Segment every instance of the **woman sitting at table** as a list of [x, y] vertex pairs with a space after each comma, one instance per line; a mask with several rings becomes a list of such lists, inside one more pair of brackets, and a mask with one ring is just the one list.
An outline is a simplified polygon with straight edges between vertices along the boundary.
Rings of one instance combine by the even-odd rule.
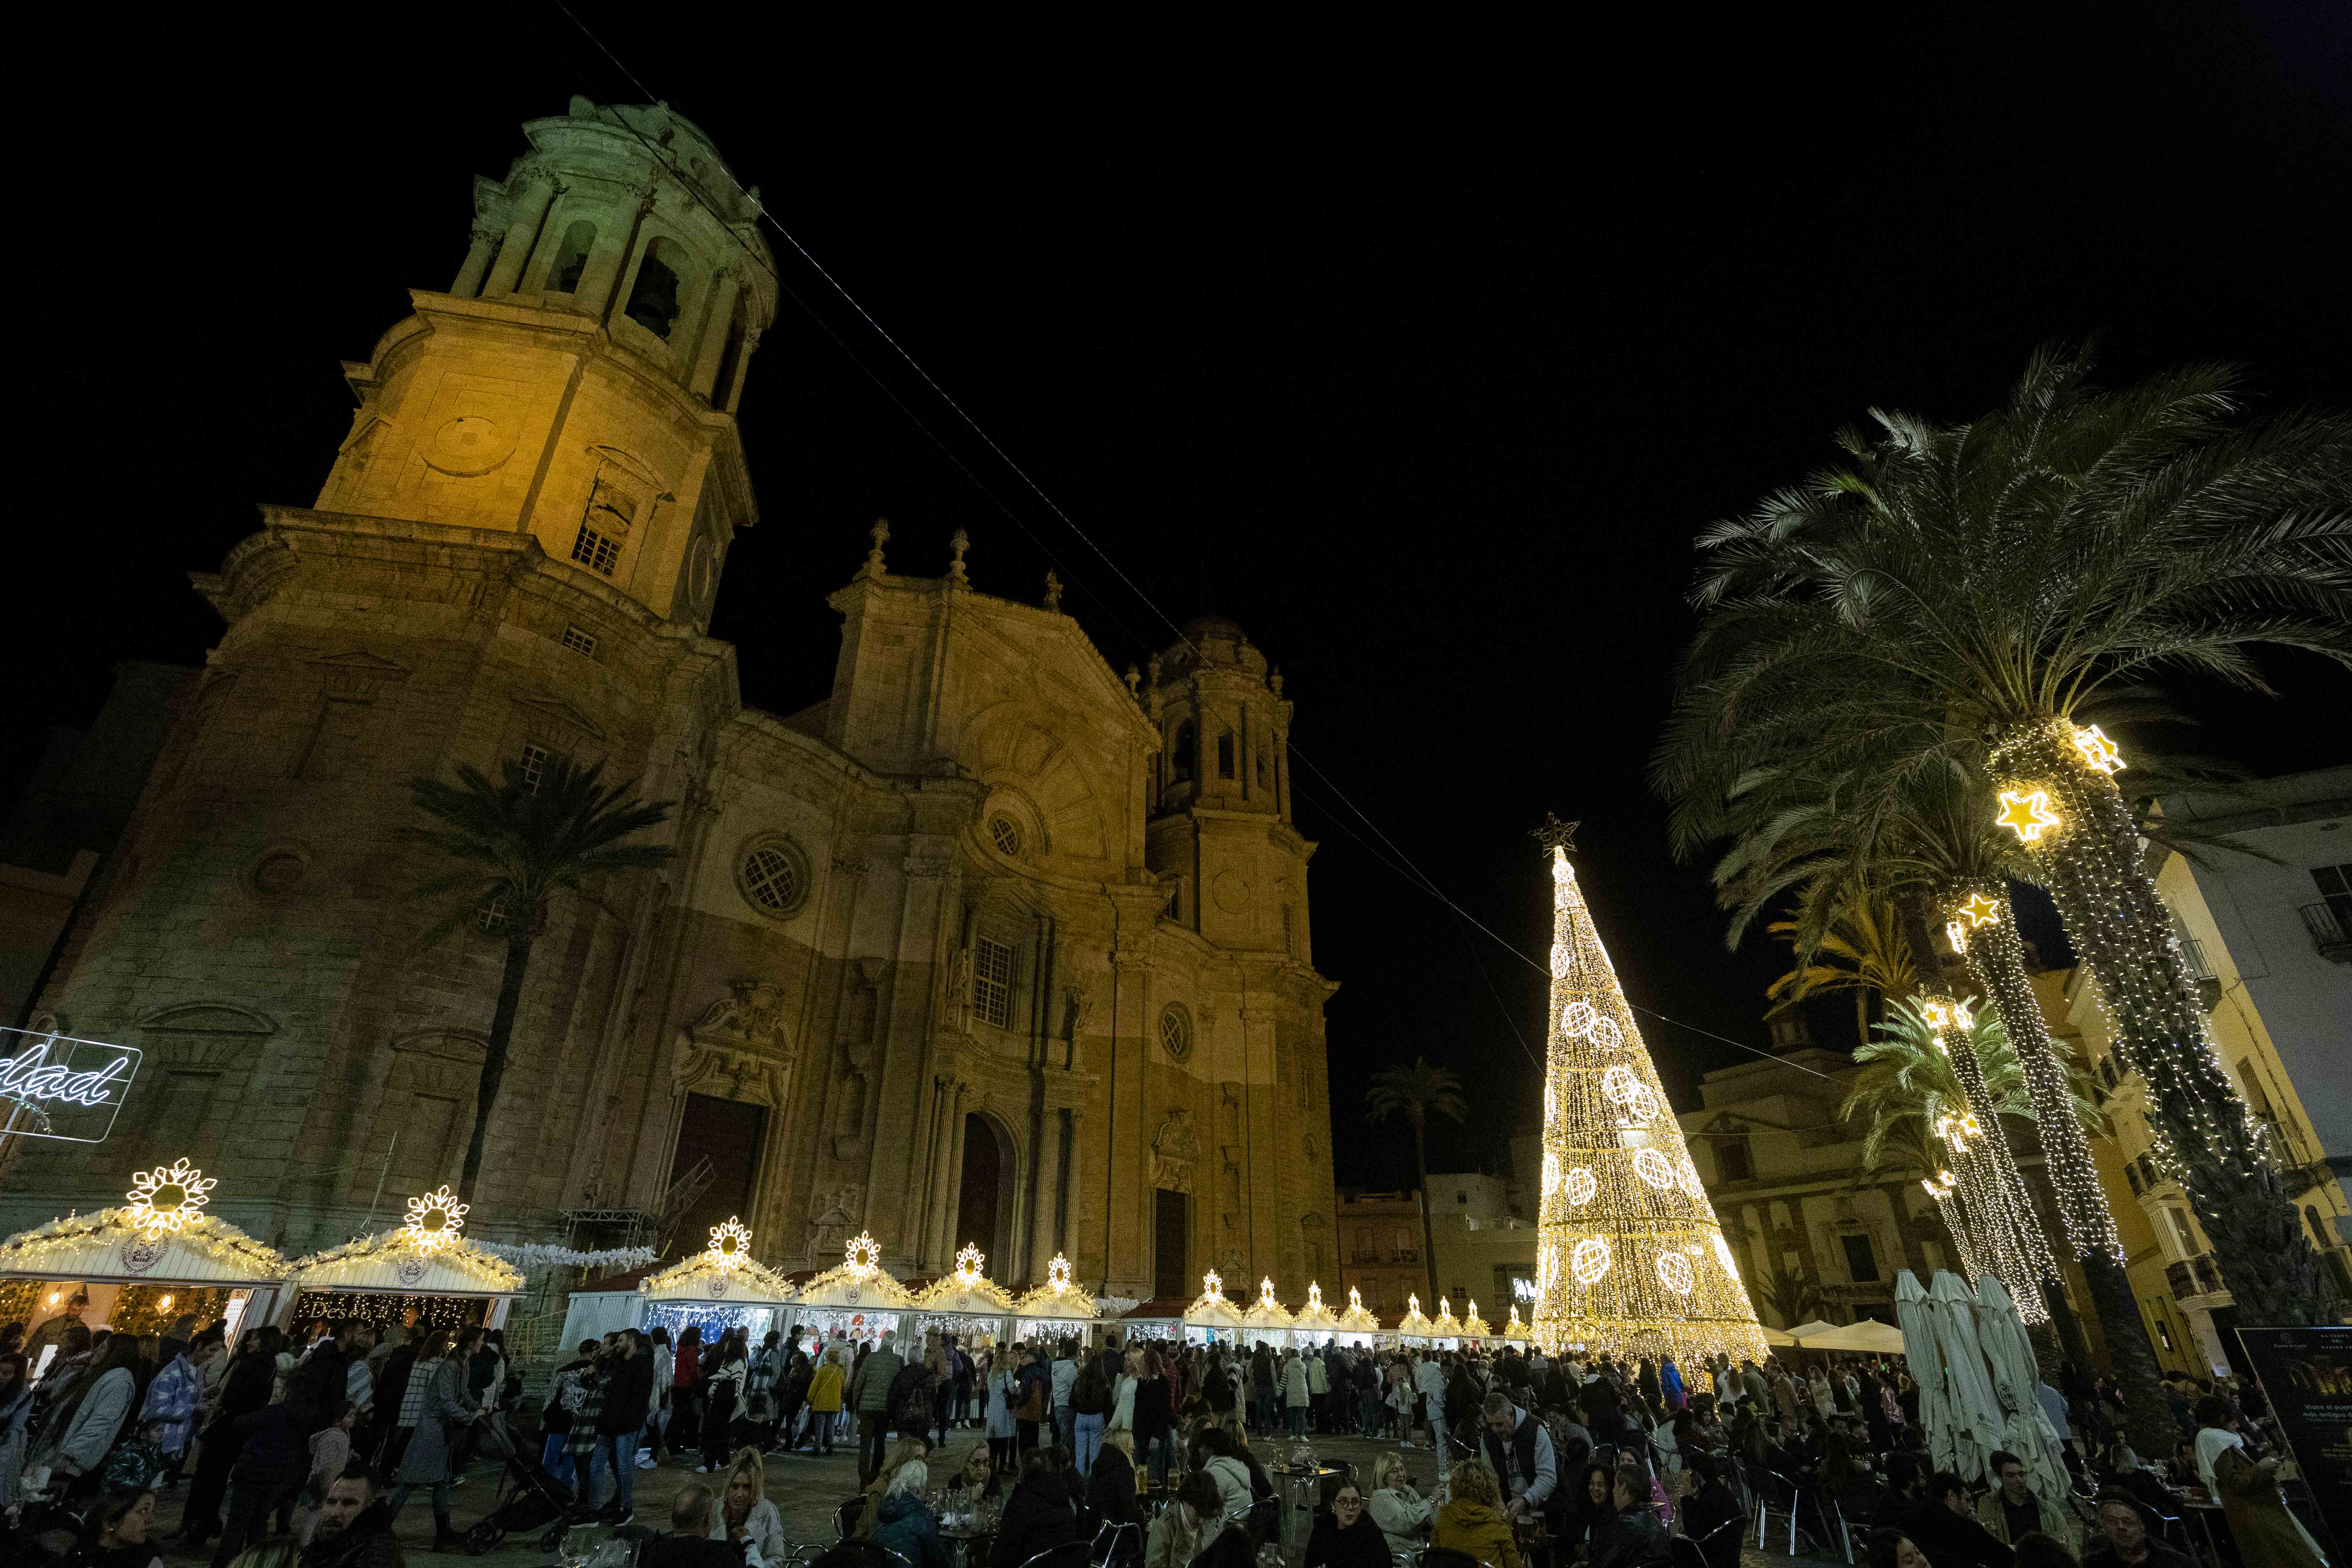
[[1001, 1493], [1001, 1481], [989, 1442], [974, 1442], [968, 1449], [964, 1460], [950, 1484], [964, 1494], [964, 1499], [969, 1504], [996, 1499]]
[[2221, 1505], [2244, 1568], [2321, 1568], [2326, 1561], [2299, 1521], [2287, 1509], [2278, 1482], [2279, 1459], [2275, 1455], [2256, 1460], [2248, 1454], [2228, 1399], [2210, 1394], [2198, 1402], [2195, 1451], [2200, 1482]]
[[892, 1478], [878, 1510], [878, 1520], [870, 1538], [919, 1568], [947, 1568], [948, 1555], [936, 1516], [923, 1499], [929, 1479], [927, 1463], [918, 1459], [903, 1464]]
[[1364, 1496], [1354, 1483], [1335, 1473], [1324, 1479], [1321, 1489], [1324, 1504], [1316, 1510], [1313, 1530], [1305, 1552], [1304, 1568], [1393, 1568], [1386, 1537], [1366, 1510]]
[[1039, 1553], [1078, 1539], [1071, 1500], [1061, 1478], [1061, 1468], [1052, 1449], [1034, 1448], [1023, 1457], [1019, 1479], [1005, 1503], [999, 1530], [990, 1558], [991, 1568], [1020, 1568]]
[[856, 1534], [870, 1537], [877, 1524], [880, 1505], [894, 1477], [908, 1463], [926, 1460], [929, 1449], [928, 1441], [922, 1437], [901, 1436], [891, 1447], [881, 1468], [865, 1489], [865, 1499]]
[[744, 1447], [735, 1454], [721, 1494], [713, 1509], [709, 1539], [749, 1542], [762, 1563], [780, 1564], [788, 1548], [777, 1505], [764, 1498], [763, 1461], [755, 1447]]
[[1106, 1436], [1087, 1478], [1085, 1498], [1098, 1530], [1104, 1527], [1135, 1526], [1132, 1530], [1118, 1531], [1118, 1557], [1129, 1561], [1140, 1552], [1142, 1519], [1137, 1503], [1138, 1485], [1132, 1460], [1132, 1435], [1122, 1432]]
[[[1252, 1475], [1252, 1460], [1244, 1458], [1248, 1449], [1236, 1456], [1232, 1441], [1222, 1429], [1213, 1427], [1198, 1435], [1189, 1451], [1191, 1468], [1206, 1475], [1221, 1494], [1221, 1517], [1237, 1521], [1245, 1520], [1258, 1493]], [[1269, 1481], [1265, 1495], [1272, 1495]]]
[[1591, 1556], [1591, 1568], [1650, 1568], [1672, 1562], [1666, 1531], [1654, 1511], [1653, 1482], [1648, 1473], [1635, 1464], [1620, 1465], [1612, 1480], [1612, 1515], [1596, 1533]]
[[1613, 1465], [1596, 1461], [1587, 1463], [1567, 1488], [1560, 1540], [1562, 1549], [1573, 1554], [1580, 1549], [1588, 1555], [1595, 1549], [1601, 1529], [1613, 1515]]
[[1502, 1509], [1499, 1485], [1493, 1468], [1483, 1459], [1472, 1458], [1454, 1463], [1450, 1474], [1451, 1500], [1438, 1510], [1433, 1531], [1433, 1546], [1466, 1552], [1489, 1568], [1521, 1568], [1521, 1559], [1510, 1521]]
[[1367, 1501], [1368, 1512], [1386, 1538], [1392, 1555], [1416, 1552], [1426, 1544], [1433, 1511], [1433, 1504], [1418, 1493], [1407, 1471], [1402, 1454], [1391, 1450], [1381, 1455], [1373, 1467], [1374, 1490]]
[[1144, 1568], [1187, 1568], [1222, 1529], [1223, 1503], [1215, 1480], [1199, 1469], [1185, 1475], [1174, 1499], [1150, 1524], [1146, 1544]]

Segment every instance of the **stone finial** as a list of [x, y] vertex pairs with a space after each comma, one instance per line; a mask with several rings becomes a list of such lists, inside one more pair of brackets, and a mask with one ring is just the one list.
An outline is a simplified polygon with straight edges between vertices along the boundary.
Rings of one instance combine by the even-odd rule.
[[1277, 666], [1271, 670], [1268, 679], [1268, 686], [1272, 694], [1277, 698], [1282, 697], [1284, 692], [1284, 678]]
[[949, 570], [949, 576], [957, 585], [969, 586], [964, 557], [970, 547], [969, 536], [965, 530], [958, 528], [950, 537], [952, 558]]
[[1162, 676], [1162, 659], [1157, 655], [1153, 655], [1149, 658], [1147, 668], [1150, 681], [1155, 688], [1160, 683]]
[[878, 579], [886, 574], [884, 547], [891, 537], [890, 530], [887, 519], [878, 519], [869, 531], [869, 536], [873, 542], [866, 561], [865, 572], [868, 577]]
[[1136, 666], [1131, 663], [1126, 668], [1123, 678], [1132, 698], [1139, 699], [1139, 691], [1140, 675]]
[[1045, 583], [1043, 607], [1048, 611], [1059, 612], [1063, 585], [1056, 573], [1049, 569], [1045, 575]]

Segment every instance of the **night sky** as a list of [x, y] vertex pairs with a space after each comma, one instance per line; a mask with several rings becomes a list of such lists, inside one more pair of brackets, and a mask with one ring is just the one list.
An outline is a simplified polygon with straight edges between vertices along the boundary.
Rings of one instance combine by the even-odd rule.
[[[780, 238], [787, 300], [754, 365], [740, 417], [764, 521], [734, 546], [712, 631], [738, 646], [747, 703], [789, 712], [825, 694], [838, 629], [824, 598], [857, 568], [875, 517], [892, 520], [894, 568], [936, 574], [961, 525], [977, 589], [1033, 601], [1056, 563], [1073, 611], [1117, 668], [1173, 640], [1169, 625], [1211, 610], [1236, 619], [1288, 678], [1299, 826], [1313, 837], [1316, 961], [1342, 988], [1328, 1008], [1339, 1179], [1384, 1186], [1407, 1172], [1401, 1141], [1361, 1131], [1365, 1076], [1419, 1053], [1462, 1071], [1479, 1111], [1472, 1130], [1438, 1129], [1435, 1163], [1499, 1168], [1498, 1121], [1529, 1114], [1544, 994], [1537, 973], [1386, 863], [1406, 856], [1457, 904], [1528, 952], [1547, 942], [1549, 884], [1528, 831], [1548, 809], [1582, 821], [1581, 874], [1633, 1002], [1752, 1047], [1784, 948], [1726, 953], [1703, 868], [1675, 866], [1642, 769], [1663, 720], [1697, 530], [1826, 459], [1831, 432], [1877, 405], [1955, 420], [1990, 407], [2038, 342], [2097, 333], [2109, 378], [2205, 357], [2242, 363], [2260, 408], [2352, 402], [2342, 209], [2352, 188], [2352, 7], [2313, 4], [1980, 10], [1923, 17], [1880, 6], [1818, 33], [1727, 34], [1696, 11], [1551, 37], [1170, 33], [939, 36], [908, 13], [869, 33], [815, 33], [806, 8], [583, 7], [580, 15], [652, 89], [702, 126], [788, 227], [1092, 540], [1086, 543]], [[61, 52], [20, 112], [17, 396], [18, 676], [0, 795], [11, 793], [49, 725], [87, 721], [120, 658], [197, 661], [220, 628], [184, 582], [256, 527], [255, 503], [313, 500], [352, 407], [338, 371], [405, 311], [405, 288], [446, 289], [466, 249], [470, 177], [507, 172], [525, 119], [562, 113], [569, 97], [644, 98], [556, 8], [537, 5], [396, 23], [376, 15], [239, 34], [231, 13], [106, 58]], [[2199, 746], [2266, 773], [2347, 760], [2352, 679], [2307, 658], [2268, 659], [2284, 703], [2192, 689]], [[1671, 1095], [1744, 1053], [1690, 1029], [1643, 1020]]]

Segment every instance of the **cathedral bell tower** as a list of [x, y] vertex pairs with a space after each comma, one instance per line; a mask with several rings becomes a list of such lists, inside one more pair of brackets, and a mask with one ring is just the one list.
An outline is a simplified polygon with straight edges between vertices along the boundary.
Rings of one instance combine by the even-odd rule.
[[526, 124], [530, 149], [501, 181], [476, 179], [472, 246], [447, 291], [413, 290], [414, 313], [383, 334], [369, 362], [344, 366], [360, 405], [317, 504], [320, 510], [531, 534], [550, 558], [595, 576], [665, 620], [699, 631], [707, 625], [731, 531], [756, 519], [733, 416], [747, 368], [776, 302], [772, 257], [758, 231], [759, 195], [739, 185], [702, 132], [664, 106], [599, 106], [575, 97], [567, 114]]
[[1163, 917], [1198, 933], [1222, 948], [1266, 952], [1308, 962], [1304, 869], [1313, 848], [1292, 828], [1286, 737], [1293, 706], [1282, 697], [1282, 677], [1233, 621], [1204, 616], [1182, 627], [1177, 643], [1153, 659], [1144, 700], [1163, 737], [1150, 784], [1152, 808], [1147, 837], [1147, 861], [1169, 892]]

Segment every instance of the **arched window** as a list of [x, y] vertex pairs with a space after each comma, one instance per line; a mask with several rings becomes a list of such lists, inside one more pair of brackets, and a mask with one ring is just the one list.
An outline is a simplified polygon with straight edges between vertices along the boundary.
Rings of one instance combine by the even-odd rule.
[[743, 310], [740, 301], [730, 321], [721, 356], [710, 392], [712, 407], [723, 410], [730, 406], [734, 384], [742, 362], [742, 353], [746, 340], [746, 326]]
[[1171, 783], [1190, 783], [1194, 776], [1196, 731], [1192, 722], [1181, 722], [1176, 728], [1171, 751]]
[[1222, 779], [1232, 779], [1235, 777], [1235, 752], [1234, 738], [1231, 732], [1220, 733], [1217, 739], [1218, 773]]
[[594, 245], [597, 230], [593, 223], [582, 219], [570, 225], [550, 270], [545, 291], [558, 293], [570, 293], [575, 290]]
[[679, 315], [685, 261], [683, 250], [667, 238], [656, 238], [642, 259], [625, 314], [655, 335], [667, 341]]

